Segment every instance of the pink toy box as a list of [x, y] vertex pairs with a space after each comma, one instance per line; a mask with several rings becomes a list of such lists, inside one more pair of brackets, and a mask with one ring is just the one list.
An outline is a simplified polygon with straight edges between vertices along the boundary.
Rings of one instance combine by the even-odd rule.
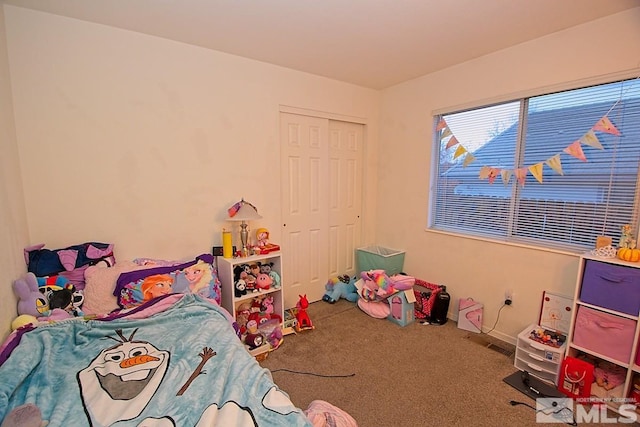
[[617, 316], [589, 308], [590, 307], [580, 306], [576, 316], [574, 332], [573, 343], [588, 350], [599, 353], [622, 363], [629, 363], [634, 338], [635, 326], [634, 320]]

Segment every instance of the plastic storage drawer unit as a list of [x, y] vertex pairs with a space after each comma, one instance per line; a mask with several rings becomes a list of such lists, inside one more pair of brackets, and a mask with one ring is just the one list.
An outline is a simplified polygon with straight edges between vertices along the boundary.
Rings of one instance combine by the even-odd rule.
[[636, 316], [640, 313], [640, 269], [621, 265], [610, 264], [592, 260], [586, 260], [580, 297], [580, 301]]
[[614, 360], [625, 364], [629, 363], [633, 344], [636, 324], [634, 320], [617, 316], [589, 308], [590, 307], [580, 306], [577, 311], [573, 338], [573, 343], [590, 351], [599, 353]]

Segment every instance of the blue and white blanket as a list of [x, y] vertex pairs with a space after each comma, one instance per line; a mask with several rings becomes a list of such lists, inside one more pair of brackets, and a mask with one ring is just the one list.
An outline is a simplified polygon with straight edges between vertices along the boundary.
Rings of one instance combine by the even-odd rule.
[[146, 317], [128, 315], [97, 320], [71, 319], [38, 327], [23, 334], [19, 343], [0, 367], [0, 420], [20, 404], [31, 403], [38, 407], [49, 426], [198, 426], [311, 426], [303, 412], [294, 406], [287, 395], [275, 385], [268, 370], [262, 368], [246, 350], [235, 334], [223, 309], [197, 295], [183, 295]]

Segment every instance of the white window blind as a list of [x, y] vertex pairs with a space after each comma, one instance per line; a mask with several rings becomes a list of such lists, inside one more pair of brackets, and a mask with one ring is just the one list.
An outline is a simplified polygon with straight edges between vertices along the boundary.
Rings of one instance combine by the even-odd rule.
[[581, 252], [594, 247], [597, 236], [611, 236], [616, 246], [622, 224], [631, 224], [635, 231], [638, 225], [638, 177], [640, 157], [640, 80], [635, 79], [528, 98], [434, 117], [437, 148], [429, 214], [429, 227], [434, 229], [570, 251]]

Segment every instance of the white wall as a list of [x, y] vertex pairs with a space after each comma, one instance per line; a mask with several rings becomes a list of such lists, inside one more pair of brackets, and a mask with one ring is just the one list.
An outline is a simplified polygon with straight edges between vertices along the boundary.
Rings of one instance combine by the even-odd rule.
[[[242, 197], [256, 205], [264, 218], [260, 225], [271, 230], [271, 240], [278, 243], [280, 234], [279, 105], [283, 105], [366, 119], [367, 124], [366, 190], [375, 201], [373, 178], [380, 92], [181, 43], [114, 28], [5, 5], [18, 143], [22, 160], [26, 207], [32, 245], [41, 242], [52, 248], [93, 240], [116, 243], [116, 258], [127, 259], [138, 257], [183, 258], [210, 251], [212, 244], [221, 245], [221, 229], [232, 225], [225, 220], [227, 208]], [[369, 234], [373, 229], [373, 214], [364, 225]]]
[[633, 78], [640, 74], [640, 7], [632, 10], [563, 31], [398, 85], [383, 92], [380, 131], [380, 159], [385, 159], [387, 166], [379, 168], [378, 221], [376, 230], [379, 243], [406, 250], [405, 269], [410, 274], [429, 281], [447, 285], [452, 298], [450, 312], [455, 318], [459, 299], [470, 297], [485, 304], [484, 325], [487, 330], [494, 325], [507, 288], [515, 290], [513, 306], [503, 309], [495, 331], [499, 337], [510, 339], [529, 324], [537, 321], [543, 289], [573, 296], [577, 269], [577, 257], [528, 248], [511, 246], [441, 234], [426, 231], [433, 139], [432, 111], [457, 106], [479, 106], [495, 100], [536, 93], [552, 86], [568, 88], [582, 80], [604, 79], [606, 75], [625, 75]]
[[28, 242], [28, 233], [20, 172], [18, 151], [16, 141], [9, 71], [7, 56], [4, 19], [2, 7], [0, 10], [0, 273], [0, 289], [4, 289], [0, 303], [0, 340], [8, 333], [10, 324], [16, 315], [16, 299], [12, 289], [12, 281], [26, 272], [26, 267], [22, 253], [22, 249]]

